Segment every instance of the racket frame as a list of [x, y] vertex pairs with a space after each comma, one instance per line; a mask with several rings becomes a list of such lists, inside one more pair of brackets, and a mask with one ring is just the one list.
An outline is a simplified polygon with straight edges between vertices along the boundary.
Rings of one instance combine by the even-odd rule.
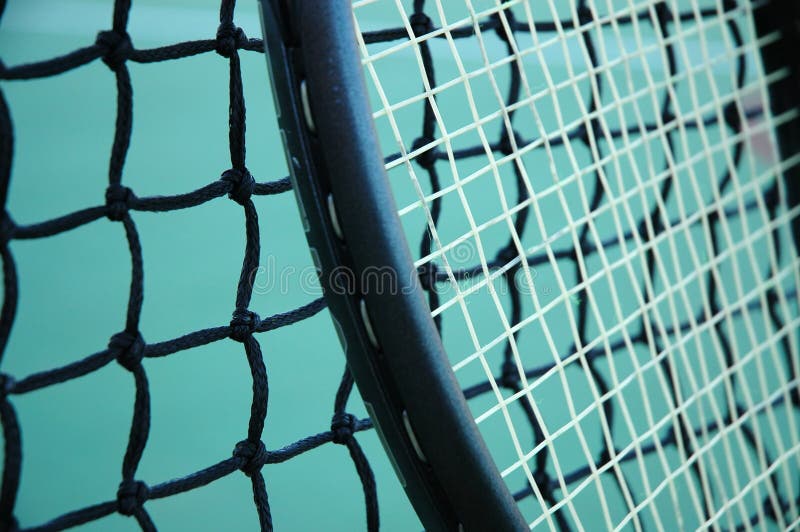
[[[769, 87], [769, 93], [772, 115], [777, 116], [795, 107], [800, 99], [800, 3], [788, 0], [766, 2], [754, 10], [754, 21], [758, 36], [763, 37], [776, 31], [780, 32], [781, 37], [773, 42], [760, 48], [765, 75], [786, 67], [789, 67], [789, 75], [778, 82], [772, 83]], [[800, 151], [800, 119], [796, 118], [778, 127], [776, 133], [780, 161]], [[800, 165], [795, 165], [785, 171], [783, 176], [786, 190], [785, 204], [790, 209], [800, 204]], [[800, 255], [800, 217], [795, 217], [792, 221], [792, 232], [794, 237], [796, 252]]]
[[[418, 281], [411, 256], [399, 219], [375, 133], [356, 41], [350, 0], [312, 1], [259, 0], [271, 81], [288, 163], [309, 246], [331, 314], [357, 385], [394, 468], [422, 522], [427, 530], [519, 530], [527, 527], [482, 440], [451, 369]], [[755, 22], [760, 36], [780, 28], [783, 40], [761, 52], [766, 72], [789, 65], [792, 73], [785, 81], [769, 87], [773, 113], [778, 114], [796, 104], [800, 88], [800, 59], [795, 55], [800, 46], [800, 8], [777, 2], [756, 9]], [[779, 150], [785, 155], [797, 152], [800, 142], [800, 120], [794, 120], [779, 131]], [[391, 294], [362, 282], [367, 271], [393, 271], [398, 290]], [[788, 207], [800, 204], [800, 166], [787, 169], [785, 177]], [[800, 253], [800, 218], [795, 218], [793, 232]]]
[[[313, 260], [350, 369], [376, 429], [413, 506], [427, 530], [520, 530], [528, 528], [484, 443], [452, 371], [423, 294], [397, 212], [374, 127], [359, 51], [350, 0], [313, 1], [260, 0], [263, 30], [278, 118], [292, 180]], [[376, 271], [395, 275], [395, 290], [369, 284], [367, 276]]]

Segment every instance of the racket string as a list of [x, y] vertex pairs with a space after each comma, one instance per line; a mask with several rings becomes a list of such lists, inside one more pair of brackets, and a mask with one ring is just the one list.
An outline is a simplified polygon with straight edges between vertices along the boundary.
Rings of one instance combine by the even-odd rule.
[[[495, 393], [500, 386], [513, 392], [533, 432], [536, 466], [528, 485], [514, 494], [517, 501], [535, 495], [551, 505], [560, 528], [570, 528], [562, 514], [566, 506], [550, 496], [563, 488], [560, 479], [550, 477], [545, 467], [549, 453], [539, 415], [531, 412], [520, 383], [521, 378], [534, 379], [554, 372], [560, 365], [579, 361], [594, 382], [603, 427], [601, 440], [621, 431], [612, 400], [598, 400], [610, 396], [611, 388], [595, 363], [628, 350], [633, 342], [655, 353], [671, 404], [680, 406], [686, 399], [680, 389], [685, 385], [671, 359], [663, 355], [676, 348], [669, 337], [711, 326], [727, 369], [727, 398], [717, 418], [693, 424], [686, 408], [678, 409], [673, 424], [650, 442], [634, 442], [639, 454], [664, 456], [666, 447], [676, 448], [696, 479], [690, 484], [700, 521], [710, 525], [718, 518], [719, 470], [715, 457], [699, 446], [708, 440], [709, 434], [739, 427], [739, 442], [763, 463], [774, 464], [773, 459], [746, 422], [757, 424], [755, 415], [793, 402], [798, 380], [791, 361], [793, 354], [783, 321], [777, 313], [769, 318], [776, 335], [780, 335], [789, 379], [782, 393], [759, 409], [741, 405], [735, 371], [741, 354], [735, 354], [727, 333], [731, 319], [766, 309], [762, 300], [721, 304], [718, 274], [713, 267], [705, 268], [706, 300], [696, 314], [682, 320], [665, 321], [658, 307], [663, 301], [655, 287], [666, 268], [657, 260], [656, 247], [661, 235], [684, 230], [689, 223], [707, 228], [712, 256], [726, 257], [725, 249], [719, 245], [720, 225], [728, 219], [763, 212], [764, 204], [758, 198], [732, 204], [727, 194], [743, 155], [742, 116], [762, 116], [763, 109], [742, 111], [735, 96], [726, 102], [717, 94], [720, 109], [685, 120], [673, 107], [681, 79], [675, 47], [682, 28], [672, 37], [670, 28], [685, 22], [699, 24], [701, 19], [720, 19], [732, 37], [735, 48], [735, 91], [744, 91], [746, 79], [744, 43], [736, 15], [744, 4], [726, 0], [722, 5], [679, 12], [665, 2], [653, 2], [632, 15], [597, 15], [581, 0], [572, 19], [521, 22], [513, 16], [512, 6], [498, 6], [481, 20], [471, 11], [469, 20], [430, 29], [425, 39], [414, 29], [424, 87], [423, 133], [406, 152], [398, 135], [401, 150], [385, 157], [388, 170], [413, 162], [428, 176], [428, 190], [400, 213], [421, 209], [429, 214], [421, 240], [420, 273], [422, 287], [431, 294], [431, 306], [439, 328], [444, 306], [438, 306], [440, 287], [494, 271], [506, 281], [510, 318], [499, 371], [484, 381], [465, 386], [465, 396], [470, 400]], [[613, 150], [613, 140], [635, 134], [660, 133], [664, 154], [663, 170], [651, 209], [620, 236], [600, 238], [594, 231], [591, 216], [576, 224], [579, 236], [574, 247], [528, 253], [518, 247], [532, 203], [518, 164], [513, 165], [518, 206], [511, 239], [499, 247], [493, 259], [474, 266], [452, 268], [445, 259], [447, 246], [436, 240], [439, 250], [430, 249], [442, 217], [442, 199], [447, 195], [432, 159], [444, 163], [486, 156], [488, 151], [509, 156], [521, 147], [537, 143], [535, 136], [526, 138], [511, 125], [519, 96], [520, 53], [509, 46], [517, 32], [557, 32], [564, 39], [563, 27], [581, 34], [591, 86], [583, 124], [550, 134], [542, 146], [582, 144], [596, 160], [603, 160], [602, 140]], [[508, 94], [500, 114], [505, 122], [496, 141], [483, 141], [481, 145], [452, 147], [449, 132], [432, 139], [429, 132], [444, 128], [438, 114], [431, 111], [440, 92], [433, 80], [435, 65], [429, 50], [431, 41], [474, 38], [492, 31], [509, 49]], [[609, 127], [598, 111], [603, 95], [602, 70], [590, 29], [634, 23], [639, 21], [650, 23], [658, 41], [664, 43], [663, 54], [667, 76], [657, 120]], [[557, 362], [525, 368], [513, 359], [521, 317], [520, 292], [513, 279], [525, 264], [548, 264], [554, 259], [569, 261], [576, 273], [578, 337]], [[641, 288], [642, 306], [638, 331], [605, 347], [594, 347], [589, 334], [590, 280], [585, 269], [586, 258], [629, 243], [643, 247], [645, 259]], [[682, 201], [674, 190], [681, 167], [676, 161], [678, 150], [673, 136], [684, 138], [690, 128], [702, 136], [710, 125], [726, 129], [732, 162], [719, 177], [711, 207], [689, 221], [684, 217], [670, 219], [666, 206], [672, 201]], [[633, 496], [632, 484], [619, 466], [637, 457], [631, 450], [606, 445], [605, 439], [591, 464], [563, 474], [566, 484], [578, 483], [600, 471], [611, 473], [637, 529], [641, 529], [642, 502]], [[747, 515], [740, 496], [737, 505], [741, 521], [737, 526], [728, 514], [730, 528], [772, 521], [785, 527], [783, 512], [800, 501], [785, 498], [778, 488], [777, 471], [766, 478], [767, 493], [752, 515]], [[411, 39], [405, 27], [363, 31], [362, 53], [368, 70], [402, 45], [371, 55], [369, 45]], [[393, 115], [415, 100], [390, 104], [378, 74], [371, 75], [384, 106], [375, 112], [376, 118], [386, 118], [396, 128]], [[778, 222], [777, 178], [754, 184], [752, 191], [763, 187], [770, 222]], [[588, 211], [600, 209], [609, 192], [601, 174], [604, 162], [592, 167], [595, 178]], [[781, 279], [775, 263], [769, 261], [764, 279]], [[795, 287], [780, 292], [786, 300], [798, 297]], [[415, 2], [412, 16], [419, 20], [423, 2]], [[768, 233], [777, 241], [778, 223]], [[472, 78], [462, 73], [462, 83], [468, 85]], [[775, 284], [770, 284], [765, 297], [775, 292]], [[716, 484], [708, 483], [713, 468]], [[647, 503], [654, 497], [647, 487]], [[439, 1], [435, 7], [444, 21]], [[491, 278], [483, 285], [491, 289]], [[427, 151], [413, 154], [426, 145]], [[653, 518], [660, 523], [656, 509]]]

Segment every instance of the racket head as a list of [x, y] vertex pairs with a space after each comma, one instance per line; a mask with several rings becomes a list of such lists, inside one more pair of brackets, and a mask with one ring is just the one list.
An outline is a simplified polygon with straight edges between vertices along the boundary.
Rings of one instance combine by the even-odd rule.
[[[354, 376], [376, 427], [418, 514], [428, 529], [520, 529], [528, 527], [486, 446], [452, 370], [417, 276], [412, 253], [402, 226], [377, 139], [352, 18], [351, 1], [285, 3], [264, 1], [265, 29], [283, 129], [288, 148], [287, 155], [311, 247], [333, 317]], [[769, 86], [775, 115], [797, 106], [790, 84], [796, 75], [796, 62], [790, 81]], [[775, 33], [777, 26], [786, 27], [784, 12], [774, 3], [770, 9], [756, 10], [754, 17], [760, 34]], [[797, 153], [797, 118], [784, 124], [778, 134], [784, 158]], [[781, 41], [772, 60], [765, 58], [766, 70], [788, 67], [790, 39]], [[785, 171], [786, 205], [797, 205], [796, 165]], [[369, 274], [390, 271], [400, 291], [387, 290], [387, 285], [369, 283]], [[273, 37], [281, 30], [285, 35], [279, 43]]]
[[483, 442], [447, 360], [419, 282], [402, 228], [377, 142], [353, 25], [352, 6], [350, 0], [281, 2], [262, 0], [262, 19], [279, 119], [294, 187], [310, 246], [332, 317], [357, 386], [399, 478], [427, 530], [520, 530], [526, 525]]

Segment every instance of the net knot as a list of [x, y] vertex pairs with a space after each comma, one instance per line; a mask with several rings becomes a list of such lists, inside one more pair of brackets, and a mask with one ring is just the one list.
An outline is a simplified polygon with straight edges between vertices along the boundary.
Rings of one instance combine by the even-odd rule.
[[773, 207], [778, 205], [780, 200], [780, 196], [778, 187], [776, 182], [766, 190], [763, 194], [764, 200], [766, 205]]
[[500, 249], [497, 254], [495, 260], [498, 266], [505, 266], [518, 257], [518, 253], [515, 246], [507, 246]]
[[594, 20], [594, 16], [591, 8], [587, 5], [584, 4], [577, 8], [578, 20], [582, 25], [590, 23]]
[[662, 1], [655, 6], [656, 15], [658, 20], [661, 25], [664, 25], [674, 18], [671, 10], [669, 6], [666, 1]]
[[662, 443], [666, 446], [673, 445], [677, 443], [678, 439], [678, 435], [675, 427], [670, 427], [665, 433], [662, 439]]
[[409, 18], [409, 22], [415, 37], [421, 37], [432, 32], [434, 28], [432, 20], [424, 12], [415, 12]]
[[8, 212], [4, 211], [0, 220], [0, 245], [6, 245], [13, 236], [14, 232], [16, 228], [16, 225]]
[[421, 286], [427, 291], [429, 291], [435, 287], [438, 274], [438, 269], [435, 263], [429, 262], [418, 267], [418, 274]]
[[11, 375], [5, 374], [0, 374], [0, 398], [4, 398], [8, 396], [13, 390], [16, 384], [16, 380]]
[[534, 471], [533, 478], [543, 497], [547, 496], [551, 493], [550, 484], [550, 477], [546, 471], [542, 470]]
[[[417, 155], [414, 159], [423, 169], [432, 169], [438, 157], [438, 149], [435, 147], [429, 147]], [[427, 137], [419, 137], [412, 143], [412, 151], [416, 151], [429, 145], [435, 140]]]
[[228, 195], [228, 197], [241, 205], [245, 205], [249, 200], [255, 188], [255, 180], [247, 169], [241, 169], [231, 168], [222, 173], [221, 180], [231, 183], [232, 187]]
[[611, 461], [611, 455], [610, 450], [606, 448], [601, 451], [598, 457], [598, 461], [596, 465], [599, 468], [604, 466]]
[[645, 241], [649, 240], [647, 223], [647, 219], [642, 219], [637, 225], [636, 229], [641, 239]]
[[128, 58], [131, 54], [133, 47], [128, 33], [124, 31], [118, 31], [110, 30], [99, 32], [96, 39], [96, 45], [102, 48], [104, 52], [102, 61], [111, 69], [116, 71]]
[[356, 429], [356, 419], [352, 414], [341, 412], [336, 414], [332, 417], [331, 426], [331, 430], [333, 433], [333, 442], [337, 444], [344, 444], [351, 438]]
[[239, 468], [244, 474], [250, 477], [259, 472], [267, 460], [268, 453], [263, 442], [261, 441], [242, 440], [236, 444], [232, 455], [241, 461]]
[[724, 107], [724, 116], [725, 122], [732, 131], [737, 132], [741, 131], [741, 116], [738, 107], [734, 101]]
[[784, 513], [778, 508], [776, 508], [769, 495], [766, 495], [762, 501], [762, 507], [764, 511], [767, 518], [774, 523], [777, 523], [777, 519], [779, 514]]
[[127, 187], [117, 184], [111, 184], [106, 190], [105, 195], [107, 211], [106, 214], [109, 219], [113, 221], [121, 221], [127, 214], [131, 200], [135, 197], [131, 190]]
[[505, 42], [511, 42], [516, 22], [513, 12], [510, 10], [506, 10], [502, 13], [507, 22], [509, 31], [507, 32], [499, 12], [492, 15], [491, 19], [494, 25], [495, 32], [499, 38]]
[[519, 388], [520, 383], [520, 379], [516, 364], [511, 360], [507, 360], [502, 364], [501, 371], [501, 376], [500, 383], [503, 387], [513, 389]]
[[242, 28], [236, 26], [231, 22], [225, 22], [219, 25], [216, 35], [216, 52], [221, 56], [227, 58], [231, 58], [241, 46], [247, 43], [248, 39]]
[[133, 371], [141, 362], [144, 356], [145, 344], [143, 338], [139, 332], [131, 332], [126, 330], [112, 336], [107, 347], [119, 364], [129, 371]]
[[125, 480], [120, 483], [117, 493], [117, 507], [120, 514], [127, 516], [133, 515], [149, 497], [150, 492], [148, 487], [144, 482], [129, 480]]
[[[510, 136], [507, 131], [503, 135], [498, 146], [499, 151], [504, 155], [508, 156], [514, 153], [516, 149], [514, 145], [518, 146], [526, 144], [523, 138], [514, 130]], [[515, 143], [510, 142], [512, 137]]]
[[[580, 126], [580, 133], [578, 137], [581, 142], [587, 147], [591, 147], [592, 143], [592, 135], [595, 139], [602, 138], [603, 134], [600, 124], [596, 119], [592, 119]], [[667, 122], [667, 118], [663, 117], [664, 122]]]
[[246, 309], [235, 309], [230, 325], [231, 329], [230, 338], [239, 342], [243, 342], [256, 331], [261, 322], [260, 317], [255, 313]]

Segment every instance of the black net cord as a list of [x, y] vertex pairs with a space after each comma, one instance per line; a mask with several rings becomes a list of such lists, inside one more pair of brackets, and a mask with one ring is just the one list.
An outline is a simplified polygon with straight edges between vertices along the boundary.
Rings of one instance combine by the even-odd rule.
[[[252, 278], [258, 267], [261, 242], [257, 212], [252, 196], [274, 195], [291, 189], [288, 177], [268, 182], [256, 182], [245, 165], [245, 108], [239, 50], [263, 52], [263, 41], [249, 38], [233, 23], [235, 1], [222, 1], [220, 9], [220, 22], [214, 39], [184, 42], [152, 49], [135, 49], [127, 32], [130, 1], [115, 1], [111, 30], [101, 31], [95, 43], [50, 60], [10, 67], [0, 63], [0, 80], [36, 79], [65, 73], [100, 58], [116, 77], [117, 111], [109, 165], [105, 205], [92, 206], [60, 217], [28, 225], [15, 225], [7, 209], [7, 194], [14, 147], [11, 114], [4, 95], [0, 92], [0, 198], [5, 210], [0, 231], [0, 253], [3, 263], [4, 298], [0, 315], [0, 355], [4, 354], [17, 310], [17, 275], [10, 244], [13, 239], [34, 239], [54, 236], [105, 218], [122, 224], [131, 256], [131, 284], [124, 330], [112, 336], [107, 348], [62, 367], [46, 370], [18, 379], [3, 373], [0, 382], [0, 421], [3, 427], [4, 457], [0, 506], [0, 530], [59, 530], [90, 522], [115, 512], [134, 517], [143, 531], [157, 529], [145, 508], [147, 500], [163, 498], [201, 487], [239, 469], [251, 479], [254, 501], [262, 531], [273, 529], [263, 465], [284, 462], [329, 442], [344, 445], [351, 456], [365, 495], [368, 530], [377, 530], [379, 521], [376, 489], [372, 472], [354, 434], [372, 427], [371, 422], [346, 413], [345, 407], [352, 390], [352, 380], [346, 370], [336, 397], [335, 414], [330, 428], [274, 450], [267, 450], [261, 440], [267, 414], [268, 384], [265, 357], [255, 335], [293, 324], [313, 316], [326, 306], [321, 298], [295, 309], [263, 319], [249, 309], [252, 292]], [[14, 510], [23, 462], [21, 434], [11, 397], [75, 379], [108, 365], [114, 359], [133, 376], [136, 390], [128, 443], [123, 457], [121, 480], [115, 498], [64, 514], [44, 524], [20, 528]], [[123, 182], [125, 162], [133, 130], [133, 92], [127, 62], [150, 63], [182, 58], [214, 51], [227, 60], [230, 68], [229, 139], [231, 165], [217, 180], [194, 191], [178, 195], [138, 198]], [[131, 211], [163, 212], [194, 207], [227, 194], [244, 208], [246, 242], [243, 263], [236, 293], [233, 317], [229, 325], [195, 331], [165, 342], [147, 344], [138, 328], [143, 302], [144, 263], [141, 243]], [[233, 456], [187, 476], [151, 485], [137, 477], [138, 465], [146, 448], [150, 423], [150, 396], [144, 358], [165, 356], [226, 338], [242, 343], [253, 384], [251, 414], [245, 438], [234, 446]], [[0, 17], [6, 5], [0, 3]]]

